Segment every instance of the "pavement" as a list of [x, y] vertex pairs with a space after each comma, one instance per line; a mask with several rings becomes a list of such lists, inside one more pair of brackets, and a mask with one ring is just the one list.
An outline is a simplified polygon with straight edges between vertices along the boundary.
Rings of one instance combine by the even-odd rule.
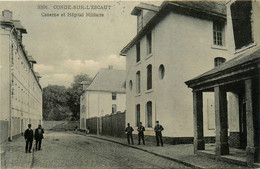
[[[70, 168], [70, 166], [85, 166], [89, 165], [90, 168], [140, 168], [139, 165], [145, 163], [144, 168], [184, 168], [188, 167], [195, 168], [244, 168], [246, 167], [221, 161], [217, 161], [206, 157], [198, 156], [193, 154], [193, 145], [191, 144], [173, 145], [165, 144], [164, 147], [156, 147], [154, 143], [150, 142], [146, 142], [146, 145], [137, 145], [137, 139], [134, 145], [128, 145], [126, 138], [121, 138], [106, 136], [87, 134], [78, 131], [76, 132], [64, 132], [59, 135], [49, 132], [43, 142], [44, 149], [40, 152], [26, 153], [24, 149], [25, 143], [23, 136], [15, 139], [11, 142], [7, 142], [3, 145], [0, 145], [0, 152], [5, 151], [3, 159], [0, 160], [5, 162], [3, 163], [1, 168], [56, 168], [62, 166], [62, 168]], [[98, 158], [103, 160], [105, 165], [98, 163], [92, 160]], [[43, 163], [42, 161], [54, 161], [56, 162]], [[139, 155], [144, 158], [140, 162]], [[100, 152], [96, 149], [102, 147]], [[71, 156], [66, 155], [67, 150]], [[119, 164], [118, 159], [121, 159]], [[115, 151], [116, 146], [118, 150]], [[111, 147], [113, 148], [111, 152]]]
[[[218, 161], [207, 157], [199, 156], [194, 154], [194, 149], [193, 144], [184, 144], [174, 145], [166, 144], [165, 143], [163, 147], [157, 147], [155, 143], [149, 142], [146, 141], [144, 146], [141, 142], [141, 145], [137, 145], [138, 141], [134, 140], [135, 145], [128, 145], [127, 140], [126, 138], [121, 138], [108, 136], [96, 135], [89, 134], [90, 137], [98, 138], [104, 140], [116, 143], [136, 149], [138, 149], [155, 155], [167, 159], [171, 160], [192, 168], [247, 168], [246, 166], [242, 166], [230, 163], [223, 161]], [[87, 135], [84, 133], [79, 133], [82, 134]]]

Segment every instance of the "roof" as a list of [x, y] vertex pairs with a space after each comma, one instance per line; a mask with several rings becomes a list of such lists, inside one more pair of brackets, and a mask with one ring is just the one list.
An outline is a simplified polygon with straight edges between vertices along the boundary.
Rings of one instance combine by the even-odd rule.
[[[135, 37], [121, 50], [120, 55], [125, 56], [126, 56], [127, 51], [134, 45], [149, 31], [163, 19], [170, 11], [183, 14], [201, 18], [209, 19], [213, 20], [214, 19], [218, 19], [225, 20], [226, 18], [226, 10], [225, 1], [166, 1], [158, 8], [160, 9], [154, 17], [143, 27], [141, 31], [139, 31]], [[132, 11], [132, 13], [134, 12], [138, 12], [137, 9]]]
[[33, 63], [37, 63], [35, 59], [30, 55], [27, 55], [28, 60]]
[[260, 61], [260, 49], [256, 49], [258, 50], [250, 51], [249, 51], [234, 58], [204, 73], [197, 77], [185, 82], [188, 86], [189, 85], [196, 82], [201, 81], [204, 79], [222, 74], [228, 70], [234, 68], [234, 67], [238, 67], [239, 70], [240, 68], [240, 66], [251, 62], [251, 63], [254, 62], [259, 63]]
[[36, 77], [39, 78], [41, 78], [40, 74], [38, 72], [34, 72]]
[[83, 81], [79, 84], [84, 85], [89, 85], [90, 82], [88, 81]]
[[126, 73], [125, 70], [104, 69], [103, 69], [101, 69], [96, 75], [91, 83], [87, 88], [86, 90], [89, 91], [97, 91], [116, 92], [120, 92], [125, 93], [125, 89], [124, 85], [125, 81], [125, 77]]
[[145, 9], [158, 12], [159, 11], [159, 7], [151, 4], [143, 3], [138, 4], [140, 5], [134, 6], [136, 7], [132, 10], [131, 15], [139, 15], [142, 10]]
[[22, 33], [27, 33], [26, 29], [22, 26], [20, 20], [12, 20], [13, 23], [16, 29], [20, 30]]

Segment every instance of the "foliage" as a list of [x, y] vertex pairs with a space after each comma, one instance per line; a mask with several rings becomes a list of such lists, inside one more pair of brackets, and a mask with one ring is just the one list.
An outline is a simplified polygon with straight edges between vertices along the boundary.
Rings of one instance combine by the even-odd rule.
[[79, 74], [81, 75], [76, 75], [73, 82], [70, 87], [66, 89], [66, 87], [64, 86], [53, 85], [49, 85], [43, 89], [43, 119], [46, 120], [57, 120], [55, 121], [64, 120], [79, 120], [80, 112], [80, 96], [83, 92], [83, 89], [81, 84], [79, 84], [83, 81], [86, 81], [91, 82], [91, 78], [86, 74]]
[[83, 88], [81, 84], [79, 84], [83, 81], [86, 81], [90, 83], [92, 79], [89, 75], [85, 74], [82, 74], [74, 76], [74, 82], [70, 85], [72, 86], [67, 89], [67, 94], [69, 97], [68, 101], [67, 102], [68, 107], [69, 105], [70, 110], [72, 113], [72, 120], [79, 120], [80, 116], [80, 97], [83, 93]]

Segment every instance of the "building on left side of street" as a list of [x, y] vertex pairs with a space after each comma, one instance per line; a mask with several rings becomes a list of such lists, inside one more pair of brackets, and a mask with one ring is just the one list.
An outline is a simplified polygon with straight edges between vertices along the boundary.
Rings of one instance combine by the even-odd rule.
[[108, 69], [101, 69], [96, 75], [90, 84], [82, 83], [83, 87], [85, 91], [81, 96], [80, 103], [80, 129], [84, 130], [89, 126], [86, 124], [86, 120], [94, 117], [99, 117], [112, 114], [116, 114], [118, 112], [124, 112], [125, 110], [126, 103], [125, 88], [124, 84], [125, 84], [125, 70], [116, 70], [110, 65]]
[[14, 136], [17, 136], [23, 133], [29, 123], [32, 123], [32, 128], [36, 128], [38, 124], [42, 124], [42, 89], [39, 80], [41, 78], [40, 74], [34, 71], [34, 65], [36, 62], [33, 57], [29, 55], [24, 46], [22, 42], [23, 34], [27, 34], [26, 29], [22, 26], [20, 20], [12, 20], [12, 11], [4, 10], [0, 16], [0, 42], [1, 46], [0, 55], [0, 99], [0, 143], [7, 141], [9, 138], [10, 142]]

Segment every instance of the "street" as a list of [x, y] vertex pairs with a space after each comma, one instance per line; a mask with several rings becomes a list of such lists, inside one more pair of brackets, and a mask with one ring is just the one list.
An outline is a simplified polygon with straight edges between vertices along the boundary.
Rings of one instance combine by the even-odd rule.
[[31, 166], [33, 168], [182, 168], [187, 167], [172, 161], [138, 150], [125, 146], [94, 138], [87, 136], [74, 134], [71, 132], [58, 132], [46, 131], [44, 141], [43, 139], [42, 148], [43, 150], [39, 151], [35, 151], [33, 155], [33, 162]]

